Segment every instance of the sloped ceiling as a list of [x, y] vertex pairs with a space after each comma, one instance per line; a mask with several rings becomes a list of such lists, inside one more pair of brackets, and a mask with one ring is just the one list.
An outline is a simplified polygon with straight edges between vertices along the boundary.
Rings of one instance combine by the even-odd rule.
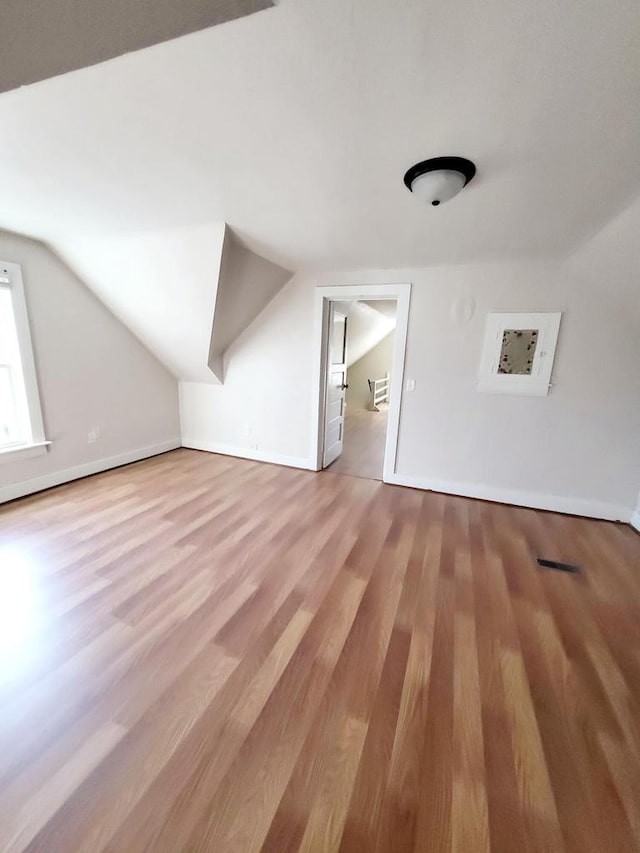
[[[0, 227], [43, 239], [72, 265], [92, 289], [182, 379], [211, 382], [210, 366], [221, 354], [210, 350], [226, 221], [245, 247], [285, 270], [424, 266], [526, 257], [566, 256], [621, 212], [640, 191], [640, 8], [635, 0], [538, 0], [456, 1], [436, 0], [282, 0], [273, 8], [0, 95]], [[444, 154], [469, 156], [479, 168], [476, 178], [453, 202], [437, 208], [424, 207], [403, 187], [403, 172], [419, 159]], [[2, 7], [1, 37], [11, 42], [25, 10], [40, 6], [12, 1]], [[103, 3], [101, 10], [113, 24], [116, 6]], [[46, 34], [46, 14], [42, 12], [37, 31]], [[23, 80], [43, 75], [35, 65]], [[11, 69], [4, 52], [1, 69]]]
[[188, 381], [211, 383], [223, 383], [223, 357], [226, 350], [291, 277], [291, 273], [250, 251], [222, 223], [146, 234], [123, 235], [83, 242], [62, 257], [100, 297], [107, 306], [178, 378]]
[[397, 301], [393, 299], [379, 299], [377, 300], [361, 300], [362, 304], [367, 305], [387, 317], [395, 319], [397, 314]]
[[[363, 357], [396, 327], [395, 312], [378, 310], [373, 304], [366, 301], [352, 301], [350, 302], [334, 302], [335, 308], [348, 317], [347, 332], [347, 367], [350, 367]], [[394, 309], [396, 304], [393, 299]]]
[[[83, 266], [92, 266], [87, 242], [227, 222], [253, 249], [288, 268], [416, 266], [567, 252], [623, 207], [640, 186], [640, 62], [640, 8], [636, 0], [538, 0], [490, 0], [486, 2], [433, 0], [283, 0], [274, 8], [0, 96], [0, 227], [42, 237], [64, 253], [82, 254]], [[404, 170], [419, 159], [440, 154], [460, 154], [475, 160], [479, 174], [454, 202], [425, 210], [401, 183]]]
[[179, 0], [98, 0], [8, 0], [2, 3], [0, 34], [0, 92], [92, 65], [114, 57], [263, 10], [274, 5], [273, 0]]
[[71, 241], [69, 251], [61, 253], [64, 261], [94, 290], [111, 311], [160, 359], [177, 378], [201, 382], [214, 382], [215, 378], [208, 365], [225, 233], [225, 223], [165, 230], [143, 234], [118, 234], [97, 238]]

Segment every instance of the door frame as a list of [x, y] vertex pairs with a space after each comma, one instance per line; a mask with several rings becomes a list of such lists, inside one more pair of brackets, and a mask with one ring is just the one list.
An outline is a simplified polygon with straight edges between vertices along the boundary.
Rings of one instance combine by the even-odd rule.
[[411, 283], [373, 284], [320, 286], [315, 289], [314, 346], [312, 389], [312, 462], [316, 471], [322, 470], [324, 443], [324, 428], [326, 397], [326, 363], [328, 355], [329, 327], [329, 302], [387, 299], [395, 299], [397, 303], [396, 326], [394, 333], [393, 359], [391, 370], [391, 384], [383, 472], [383, 482], [391, 482], [395, 474], [402, 395], [404, 384], [404, 369], [410, 302]]

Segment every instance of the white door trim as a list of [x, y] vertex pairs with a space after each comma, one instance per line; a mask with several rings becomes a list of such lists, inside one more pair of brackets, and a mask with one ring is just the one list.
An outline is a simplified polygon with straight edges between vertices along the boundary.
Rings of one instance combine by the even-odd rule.
[[326, 373], [324, 369], [328, 343], [328, 310], [330, 301], [397, 299], [396, 326], [394, 340], [391, 389], [383, 471], [383, 482], [390, 482], [395, 473], [402, 394], [404, 383], [404, 368], [411, 288], [411, 283], [396, 284], [369, 284], [334, 286], [318, 286], [315, 291], [315, 307], [313, 348], [312, 407], [312, 460], [315, 464], [314, 471], [322, 470], [324, 434], [325, 383]]

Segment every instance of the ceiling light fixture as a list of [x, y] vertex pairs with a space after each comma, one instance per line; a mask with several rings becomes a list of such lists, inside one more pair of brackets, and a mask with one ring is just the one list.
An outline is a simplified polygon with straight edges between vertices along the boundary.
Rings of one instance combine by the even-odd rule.
[[437, 157], [420, 162], [409, 169], [404, 176], [404, 182], [408, 189], [426, 203], [437, 206], [451, 199], [458, 194], [463, 187], [471, 181], [476, 172], [476, 167], [470, 160], [459, 157]]

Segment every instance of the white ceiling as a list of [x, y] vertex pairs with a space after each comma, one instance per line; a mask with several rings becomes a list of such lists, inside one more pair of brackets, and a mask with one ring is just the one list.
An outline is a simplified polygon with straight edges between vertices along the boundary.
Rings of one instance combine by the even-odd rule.
[[94, 64], [136, 50], [274, 6], [273, 0], [182, 0], [178, 3], [173, 0], [98, 0], [29, 0], [29, 2], [6, 2], [2, 4], [2, 25], [0, 29], [0, 92]]
[[395, 320], [397, 312], [397, 300], [393, 299], [379, 299], [375, 300], [362, 300], [362, 303], [376, 310], [384, 316]]
[[[275, 9], [140, 51], [96, 66], [0, 95], [0, 226], [44, 238], [86, 269], [91, 267], [91, 248], [96, 242], [226, 221], [256, 250], [289, 267], [410, 266], [565, 253], [627, 205], [640, 189], [640, 9], [636, 0], [485, 0], [481, 4], [470, 0], [281, 0]], [[439, 208], [423, 208], [402, 185], [403, 171], [419, 159], [444, 154], [467, 156], [476, 162], [479, 174], [457, 199]]]
[[354, 300], [345, 302], [337, 301], [333, 303], [336, 311], [344, 314], [348, 317], [347, 334], [347, 366], [350, 367], [362, 358], [395, 329], [396, 323], [395, 314], [387, 315], [373, 307], [371, 302]]

